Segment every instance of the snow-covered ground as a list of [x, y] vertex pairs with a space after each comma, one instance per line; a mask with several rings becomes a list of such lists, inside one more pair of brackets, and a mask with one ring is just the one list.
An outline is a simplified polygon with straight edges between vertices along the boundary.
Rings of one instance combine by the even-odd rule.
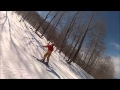
[[[35, 30], [26, 22], [20, 22], [18, 21], [22, 18], [14, 13], [13, 15], [10, 11], [7, 12], [8, 18], [5, 23], [3, 29], [1, 29], [6, 17], [2, 18], [7, 13], [2, 11], [1, 13], [0, 11], [0, 78], [3, 79], [91, 79], [93, 78], [89, 75], [83, 70], [80, 67], [73, 63], [70, 65], [67, 64], [63, 59], [62, 54], [60, 54], [57, 52], [53, 52], [51, 58], [50, 56], [50, 60], [49, 64], [53, 67], [53, 70], [49, 71], [46, 70], [46, 66], [38, 61], [32, 56], [34, 56], [39, 59], [43, 59], [42, 58], [47, 49], [45, 49], [40, 45], [46, 45], [48, 41], [45, 38], [41, 39], [33, 32]], [[10, 25], [9, 23], [10, 21]]]

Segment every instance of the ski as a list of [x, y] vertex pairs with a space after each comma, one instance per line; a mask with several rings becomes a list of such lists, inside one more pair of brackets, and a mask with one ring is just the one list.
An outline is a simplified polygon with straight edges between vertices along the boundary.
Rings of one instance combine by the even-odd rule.
[[44, 62], [43, 63], [43, 59], [39, 59], [34, 56], [33, 56], [36, 60], [42, 63], [46, 66], [46, 70], [49, 71], [50, 71], [54, 68], [48, 65]]

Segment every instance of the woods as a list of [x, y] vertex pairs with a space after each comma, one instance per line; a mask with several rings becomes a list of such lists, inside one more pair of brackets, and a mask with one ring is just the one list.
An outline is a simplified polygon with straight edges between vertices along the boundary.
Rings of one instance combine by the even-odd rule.
[[68, 58], [65, 58], [65, 60], [69, 65], [72, 63], [76, 63], [88, 73], [94, 77], [94, 78], [99, 79], [113, 78], [114, 74], [114, 66], [112, 58], [109, 56], [105, 56], [104, 54], [106, 47], [105, 43], [106, 31], [106, 26], [104, 20], [102, 20], [98, 19], [100, 13], [93, 11], [52, 11], [44, 12], [40, 11], [45, 14], [43, 19], [42, 15], [37, 12], [31, 11], [16, 11], [13, 13], [16, 13], [21, 16], [20, 22], [24, 22], [24, 20], [25, 20], [35, 28], [35, 30], [34, 32], [39, 35], [40, 32], [42, 34], [38, 37], [42, 38], [43, 36], [47, 38], [48, 41], [53, 42], [54, 42], [57, 49], [58, 51], [59, 49], [59, 53], [64, 53], [64, 55]]

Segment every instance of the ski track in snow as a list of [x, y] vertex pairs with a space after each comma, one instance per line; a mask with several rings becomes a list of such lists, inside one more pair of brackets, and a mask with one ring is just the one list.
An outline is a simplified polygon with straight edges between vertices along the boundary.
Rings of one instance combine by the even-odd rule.
[[[0, 78], [3, 79], [92, 79], [92, 77], [86, 73], [86, 72], [76, 65], [72, 63], [72, 65], [69, 65], [66, 63], [58, 52], [53, 52], [51, 57], [50, 59], [50, 63], [49, 63], [53, 68], [53, 70], [48, 71], [46, 70], [46, 66], [33, 58], [33, 54], [36, 58], [41, 59], [44, 54], [46, 50], [41, 47], [41, 45], [46, 45], [47, 41], [45, 38], [41, 39], [33, 32], [34, 30], [35, 29], [26, 22], [27, 21], [21, 22], [23, 21], [19, 22], [20, 18], [21, 20], [21, 16], [19, 16], [14, 13], [13, 13], [10, 11], [7, 12], [8, 18], [6, 21], [4, 26], [1, 30], [2, 24], [4, 22], [5, 18], [4, 15], [5, 17], [6, 12], [1, 11], [0, 14]], [[2, 18], [3, 16], [4, 18]], [[10, 27], [8, 26], [10, 25]], [[9, 23], [10, 21], [10, 24]]]

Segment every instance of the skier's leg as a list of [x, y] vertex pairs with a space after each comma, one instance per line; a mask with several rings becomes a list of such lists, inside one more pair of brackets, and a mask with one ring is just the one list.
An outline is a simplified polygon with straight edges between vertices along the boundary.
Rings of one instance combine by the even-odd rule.
[[44, 55], [43, 61], [45, 61], [46, 58], [48, 54], [48, 53], [47, 51]]
[[48, 52], [47, 59], [46, 65], [47, 64], [48, 66], [50, 55], [51, 57], [51, 52]]
[[46, 65], [48, 65], [49, 61], [49, 57], [47, 57], [47, 60]]

